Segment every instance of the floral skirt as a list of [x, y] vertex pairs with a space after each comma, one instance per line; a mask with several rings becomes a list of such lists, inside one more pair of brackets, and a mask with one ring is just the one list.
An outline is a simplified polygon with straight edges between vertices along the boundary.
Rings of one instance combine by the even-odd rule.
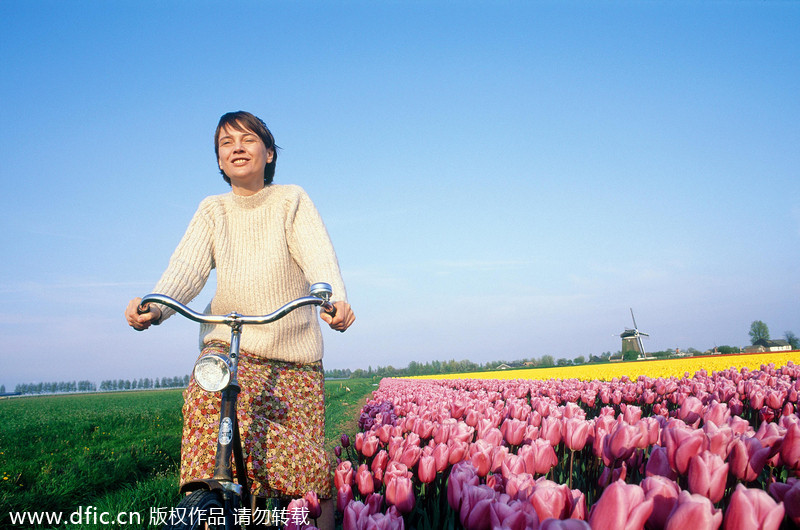
[[[258, 358], [241, 351], [238, 369], [238, 378], [241, 389], [238, 399], [238, 421], [253, 495], [269, 497], [298, 497], [313, 490], [320, 498], [329, 498], [331, 494], [331, 470], [325, 449], [324, 386], [324, 374], [321, 362], [304, 364]], [[213, 474], [221, 397], [219, 392], [211, 393], [204, 391], [192, 378], [184, 394], [182, 447], [180, 480], [182, 484], [195, 479], [211, 478]], [[201, 355], [211, 352], [228, 353], [229, 344], [215, 342], [205, 346]]]

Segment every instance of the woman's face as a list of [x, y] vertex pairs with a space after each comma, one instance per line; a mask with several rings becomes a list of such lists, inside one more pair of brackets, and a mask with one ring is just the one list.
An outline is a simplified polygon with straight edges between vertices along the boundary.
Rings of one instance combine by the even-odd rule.
[[244, 188], [255, 192], [264, 186], [264, 172], [266, 165], [272, 161], [274, 154], [273, 149], [268, 149], [258, 135], [247, 129], [241, 131], [226, 127], [220, 131], [218, 142], [219, 154], [218, 163], [221, 170], [229, 177], [234, 188]]

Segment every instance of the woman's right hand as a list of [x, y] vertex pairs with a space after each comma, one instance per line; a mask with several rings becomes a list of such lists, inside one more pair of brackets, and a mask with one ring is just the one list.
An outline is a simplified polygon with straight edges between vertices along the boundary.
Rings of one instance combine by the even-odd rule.
[[134, 298], [129, 303], [125, 311], [125, 317], [129, 325], [135, 330], [140, 331], [147, 329], [155, 322], [159, 320], [161, 316], [161, 310], [156, 304], [148, 304], [148, 312], [142, 313], [139, 312], [139, 308], [142, 298]]

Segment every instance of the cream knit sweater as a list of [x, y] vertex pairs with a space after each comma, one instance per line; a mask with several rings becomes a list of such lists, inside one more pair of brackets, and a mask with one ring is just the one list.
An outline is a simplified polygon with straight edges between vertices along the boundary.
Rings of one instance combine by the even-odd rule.
[[[271, 184], [250, 197], [231, 193], [208, 197], [201, 202], [154, 292], [167, 295], [187, 304], [197, 296], [205, 284], [212, 268], [216, 268], [217, 290], [205, 313], [226, 314], [233, 311], [246, 315], [261, 315], [270, 313], [289, 301], [307, 295], [310, 284], [317, 282], [328, 282], [333, 288], [332, 301], [346, 301], [346, 293], [335, 253], [326, 229], [314, 205], [304, 190], [298, 186]], [[323, 353], [322, 338], [315, 307], [306, 306], [296, 310], [274, 324], [244, 326], [241, 338], [241, 350], [265, 358], [306, 363], [321, 360]], [[212, 340], [230, 342], [230, 328], [225, 326], [202, 325], [200, 336], [201, 347]], [[162, 321], [175, 312], [162, 306]]]

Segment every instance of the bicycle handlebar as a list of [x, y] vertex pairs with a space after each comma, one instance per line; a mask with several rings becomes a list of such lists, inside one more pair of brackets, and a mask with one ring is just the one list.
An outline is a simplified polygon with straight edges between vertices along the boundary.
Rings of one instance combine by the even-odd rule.
[[160, 294], [149, 294], [142, 298], [139, 307], [141, 313], [149, 312], [149, 303], [157, 303], [168, 306], [189, 319], [199, 323], [214, 324], [224, 324], [232, 327], [244, 324], [265, 324], [274, 322], [282, 318], [292, 311], [301, 307], [309, 305], [321, 306], [324, 311], [334, 316], [337, 310], [329, 300], [331, 289], [327, 284], [318, 283], [311, 286], [312, 295], [293, 300], [275, 311], [267, 315], [257, 316], [243, 315], [233, 312], [226, 315], [208, 315], [199, 313], [170, 297]]

